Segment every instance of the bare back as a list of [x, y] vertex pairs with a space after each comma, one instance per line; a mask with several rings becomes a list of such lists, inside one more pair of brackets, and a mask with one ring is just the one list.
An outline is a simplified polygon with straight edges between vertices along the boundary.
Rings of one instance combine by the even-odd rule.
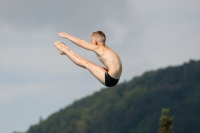
[[105, 66], [108, 71], [109, 75], [116, 79], [119, 79], [121, 75], [122, 71], [122, 64], [120, 58], [117, 53], [108, 47], [109, 46], [104, 45], [100, 45], [98, 49], [94, 51], [97, 55], [97, 56], [99, 59]]

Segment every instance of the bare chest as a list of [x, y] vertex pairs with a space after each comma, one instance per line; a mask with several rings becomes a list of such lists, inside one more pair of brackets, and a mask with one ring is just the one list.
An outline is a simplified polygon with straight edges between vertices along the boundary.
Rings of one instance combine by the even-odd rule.
[[101, 63], [104, 63], [102, 64], [106, 65], [105, 62], [106, 62], [106, 58], [104, 56], [100, 55], [97, 54], [97, 56]]

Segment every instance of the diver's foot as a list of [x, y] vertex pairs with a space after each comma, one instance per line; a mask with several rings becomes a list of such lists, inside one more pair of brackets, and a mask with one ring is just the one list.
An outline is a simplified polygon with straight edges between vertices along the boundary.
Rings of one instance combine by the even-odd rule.
[[57, 48], [60, 54], [63, 55], [65, 54], [64, 49], [65, 51], [65, 47], [63, 43], [59, 41], [55, 42], [54, 44]]

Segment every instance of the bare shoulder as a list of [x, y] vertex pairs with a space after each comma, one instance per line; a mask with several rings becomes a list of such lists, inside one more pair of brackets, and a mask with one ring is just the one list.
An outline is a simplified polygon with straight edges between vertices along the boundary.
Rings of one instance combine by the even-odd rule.
[[104, 54], [102, 55], [107, 54], [113, 54], [114, 51], [107, 46], [105, 45], [101, 45], [103, 46], [96, 46], [95, 51], [96, 53], [101, 55]]

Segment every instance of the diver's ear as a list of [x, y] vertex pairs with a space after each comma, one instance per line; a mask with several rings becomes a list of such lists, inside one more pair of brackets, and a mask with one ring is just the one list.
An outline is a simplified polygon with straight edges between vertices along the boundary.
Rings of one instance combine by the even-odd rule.
[[98, 45], [98, 41], [96, 39], [95, 41], [95, 45]]

